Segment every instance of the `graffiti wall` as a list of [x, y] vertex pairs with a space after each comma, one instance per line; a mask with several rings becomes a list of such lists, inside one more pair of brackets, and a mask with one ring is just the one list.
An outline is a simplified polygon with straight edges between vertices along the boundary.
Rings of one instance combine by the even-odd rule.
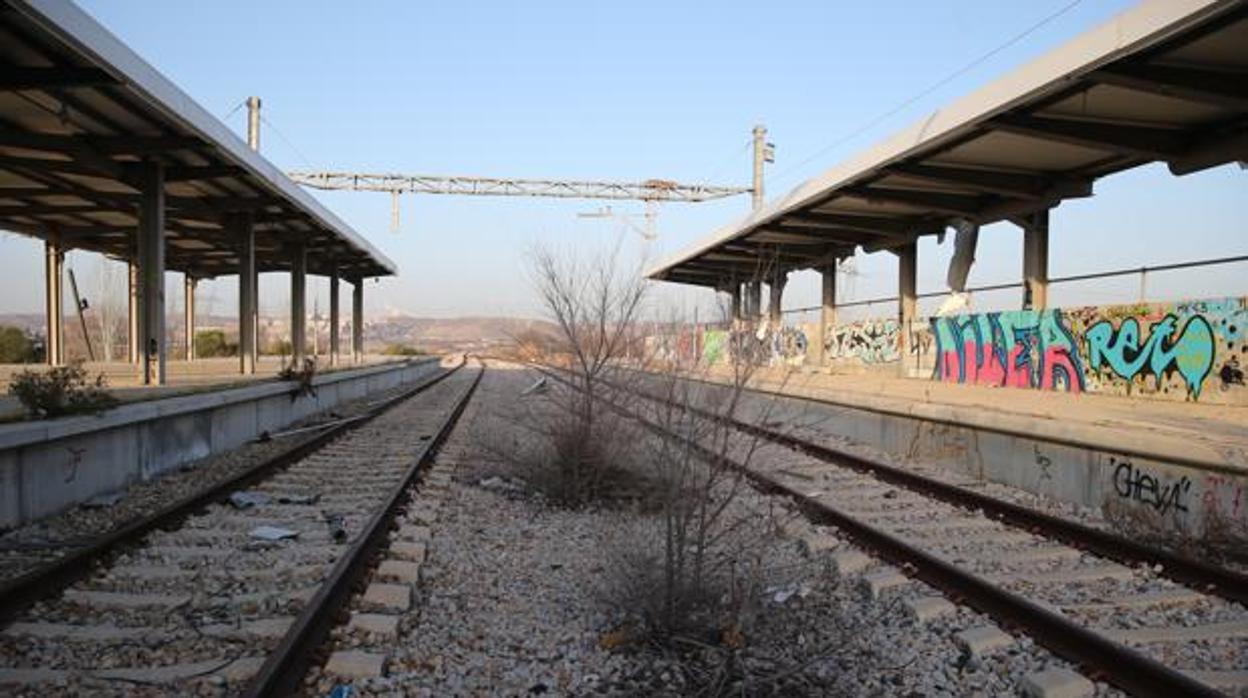
[[900, 333], [898, 321], [892, 318], [881, 320], [867, 320], [851, 323], [838, 324], [828, 327], [824, 340], [825, 354], [829, 361], [850, 361], [870, 365], [896, 362], [900, 360]]
[[1248, 321], [1248, 298], [1173, 303], [986, 313], [933, 318], [929, 320], [935, 355], [934, 378], [941, 381], [1022, 388], [1128, 395], [1207, 402], [1248, 404], [1244, 381], [1244, 366], [1248, 361], [1244, 338]]

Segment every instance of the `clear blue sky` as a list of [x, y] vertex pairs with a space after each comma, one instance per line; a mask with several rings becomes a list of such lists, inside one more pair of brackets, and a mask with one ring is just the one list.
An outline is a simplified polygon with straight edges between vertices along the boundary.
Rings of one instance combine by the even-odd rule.
[[[749, 164], [745, 146], [753, 123], [765, 122], [777, 147], [777, 161], [769, 173], [768, 191], [776, 195], [968, 91], [1110, 17], [1130, 4], [1122, 0], [1084, 0], [1059, 18], [875, 128], [798, 169], [793, 166], [1066, 5], [1069, 0], [659, 3], [531, 2], [420, 3], [268, 2], [157, 3], [88, 1], [83, 7], [204, 106], [222, 118], [251, 93], [264, 99], [263, 152], [282, 167], [538, 177], [675, 180], [746, 184]], [[389, 198], [383, 194], [336, 193], [317, 195], [400, 265], [400, 278], [369, 286], [369, 312], [398, 311], [420, 315], [535, 314], [539, 311], [526, 274], [525, 253], [536, 241], [591, 247], [621, 233], [618, 225], [574, 215], [600, 207], [600, 202], [405, 196], [402, 233], [389, 233]], [[1246, 172], [1228, 167], [1178, 180], [1156, 167], [1102, 181], [1096, 198], [1063, 205], [1054, 213], [1051, 272], [1056, 275], [1248, 252]], [[662, 207], [651, 259], [673, 252], [745, 212], [749, 201], [742, 197], [717, 204]], [[40, 249], [32, 242], [7, 235], [0, 242], [1, 310], [40, 309], [42, 285], [31, 281]], [[986, 230], [972, 284], [1017, 280], [1022, 236], [1005, 225]], [[859, 298], [895, 292], [894, 263], [888, 254], [862, 258], [852, 292]], [[1239, 274], [1204, 274], [1209, 290], [1185, 282], [1156, 294], [1245, 293]], [[926, 240], [921, 248], [920, 288], [940, 288], [948, 253]], [[233, 313], [233, 278], [204, 286], [209, 312]], [[279, 313], [286, 302], [286, 283], [274, 275], [263, 286], [262, 310]], [[806, 277], [791, 283], [789, 306], [815, 302], [814, 281]], [[1112, 293], [1097, 285], [1059, 302], [1108, 302]], [[665, 288], [660, 297], [688, 302], [709, 297]], [[72, 260], [86, 275], [96, 263], [77, 255]], [[241, 132], [245, 118], [241, 109], [226, 121]], [[630, 256], [646, 247], [635, 235], [628, 242]], [[615, 210], [640, 212], [640, 205], [616, 203]], [[312, 284], [324, 305], [325, 283]]]

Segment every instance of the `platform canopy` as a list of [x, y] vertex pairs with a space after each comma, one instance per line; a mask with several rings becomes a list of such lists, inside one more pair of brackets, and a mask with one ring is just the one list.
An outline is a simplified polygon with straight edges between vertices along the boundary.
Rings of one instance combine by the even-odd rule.
[[868, 251], [898, 247], [951, 226], [1014, 220], [1057, 206], [1064, 199], [1090, 196], [1096, 178], [1151, 162], [1164, 162], [1178, 175], [1248, 158], [1248, 3], [1243, 0], [1153, 0], [1132, 9], [928, 117], [855, 158], [805, 182], [790, 193], [646, 272], [649, 278], [725, 288], [768, 269], [792, 270], [825, 266], [860, 247]]
[[0, 228], [44, 238], [55, 236], [63, 246], [97, 251], [118, 258], [133, 259], [141, 185], [137, 168], [142, 161], [161, 163], [165, 172], [166, 268], [204, 277], [239, 272], [239, 245], [230, 222], [249, 215], [254, 224], [256, 262], [260, 271], [290, 270], [290, 246], [306, 246], [309, 273], [329, 274], [335, 266], [346, 279], [396, 274], [395, 265], [259, 154], [251, 150], [222, 123], [71, 2], [60, 0], [0, 0]]

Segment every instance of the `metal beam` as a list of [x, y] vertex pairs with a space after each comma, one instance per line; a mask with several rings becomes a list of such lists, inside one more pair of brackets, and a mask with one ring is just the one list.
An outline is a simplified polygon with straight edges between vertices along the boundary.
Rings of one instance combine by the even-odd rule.
[[888, 171], [911, 178], [935, 184], [946, 185], [980, 193], [1035, 200], [1050, 199], [1057, 196], [1089, 195], [1093, 186], [1091, 180], [1057, 179], [1022, 173], [937, 165], [915, 164], [900, 164], [889, 167]]
[[204, 144], [197, 138], [188, 136], [141, 136], [137, 135], [119, 136], [99, 136], [52, 134], [31, 132], [9, 127], [0, 127], [0, 146], [63, 153], [72, 153], [87, 149], [110, 155], [148, 155], [167, 151], [199, 147]]
[[866, 233], [874, 235], [900, 238], [905, 237], [919, 229], [930, 226], [930, 222], [917, 218], [889, 217], [867, 214], [858, 215], [852, 214], [811, 212], [784, 216], [781, 221], [783, 226], [837, 229]]
[[0, 91], [41, 90], [89, 87], [118, 84], [116, 80], [103, 70], [91, 67], [76, 67], [64, 66], [43, 68], [8, 65], [0, 68]]
[[1141, 64], [1136, 65], [1122, 64], [1099, 69], [1089, 74], [1088, 79], [1098, 83], [1194, 102], [1243, 111], [1248, 109], [1248, 73], [1205, 70], [1193, 67]]
[[974, 197], [938, 192], [918, 191], [883, 187], [874, 185], [853, 187], [843, 191], [845, 195], [863, 199], [870, 203], [906, 205], [935, 213], [953, 216], [973, 217], [980, 211], [981, 203]]
[[1005, 116], [997, 116], [985, 125], [990, 129], [1022, 136], [1111, 152], [1164, 160], [1180, 155], [1187, 149], [1185, 134], [1172, 130], [1131, 125], [1026, 116]]

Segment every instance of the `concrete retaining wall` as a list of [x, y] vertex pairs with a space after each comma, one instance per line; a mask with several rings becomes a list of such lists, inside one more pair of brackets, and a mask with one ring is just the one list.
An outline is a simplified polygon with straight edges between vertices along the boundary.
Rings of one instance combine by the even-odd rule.
[[1063, 435], [1032, 425], [1005, 423], [1019, 418], [985, 414], [967, 415], [964, 410], [931, 404], [913, 404], [907, 412], [864, 405], [840, 405], [812, 401], [809, 408], [824, 430], [897, 456], [940, 465], [947, 469], [1101, 511], [1128, 531], [1146, 535], [1179, 536], [1199, 540], [1248, 543], [1248, 470], [1227, 465], [1222, 459], [1197, 457], [1197, 448], [1181, 454], [1172, 439], [1137, 437], [1130, 443], [1115, 444], [1112, 433]]
[[123, 489], [134, 481], [145, 480], [191, 461], [236, 448], [267, 431], [275, 431], [304, 418], [329, 409], [342, 402], [417, 381], [437, 370], [437, 359], [412, 361], [322, 374], [314, 379], [316, 395], [290, 399], [292, 383], [274, 381], [243, 387], [123, 405], [100, 415], [0, 425], [0, 529], [20, 525], [58, 512], [99, 495]]

